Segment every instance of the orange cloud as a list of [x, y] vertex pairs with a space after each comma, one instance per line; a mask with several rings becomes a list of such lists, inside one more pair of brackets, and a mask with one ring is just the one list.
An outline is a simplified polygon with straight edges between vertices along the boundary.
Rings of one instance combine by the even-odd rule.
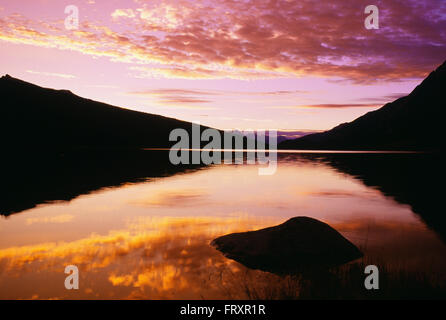
[[62, 214], [64, 215], [60, 215], [52, 217], [43, 217], [27, 218], [26, 220], [26, 224], [29, 225], [37, 223], [65, 223], [70, 222], [73, 220], [74, 216], [67, 214]]
[[131, 9], [116, 9], [111, 15], [114, 19], [121, 18], [119, 17], [130, 18], [134, 18], [135, 16], [135, 14], [133, 10]]

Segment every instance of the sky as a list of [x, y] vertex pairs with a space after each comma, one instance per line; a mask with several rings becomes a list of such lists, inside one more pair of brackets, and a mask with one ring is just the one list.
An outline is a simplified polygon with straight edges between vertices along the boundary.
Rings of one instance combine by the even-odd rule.
[[[419, 82], [446, 59], [446, 0], [338, 0], [334, 1], [284, 0], [50, 0], [0, 0], [0, 75], [7, 74], [46, 87], [69, 90], [80, 96], [131, 109], [197, 122], [221, 129], [274, 129], [310, 132], [329, 129], [341, 123], [350, 121], [412, 91]], [[368, 5], [376, 5], [379, 10], [379, 29], [367, 29], [363, 23], [368, 15], [364, 11]], [[64, 13], [69, 4], [78, 7], [78, 27], [66, 28], [65, 20], [72, 12]]]

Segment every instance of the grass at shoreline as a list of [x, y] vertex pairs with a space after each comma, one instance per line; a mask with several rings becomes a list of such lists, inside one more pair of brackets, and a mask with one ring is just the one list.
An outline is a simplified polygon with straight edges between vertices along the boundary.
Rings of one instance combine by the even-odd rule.
[[[282, 276], [251, 270], [246, 270], [237, 285], [237, 289], [245, 299], [277, 300], [290, 299], [319, 300], [323, 299], [338, 300], [370, 300], [379, 299], [390, 300], [423, 299], [446, 299], [446, 275], [423, 272], [415, 272], [393, 267], [380, 263], [373, 262], [365, 258], [359, 261], [334, 268], [324, 272], [309, 272], [304, 275], [290, 275]], [[367, 276], [364, 272], [365, 266], [375, 264], [379, 267], [379, 290], [366, 290], [363, 282]]]

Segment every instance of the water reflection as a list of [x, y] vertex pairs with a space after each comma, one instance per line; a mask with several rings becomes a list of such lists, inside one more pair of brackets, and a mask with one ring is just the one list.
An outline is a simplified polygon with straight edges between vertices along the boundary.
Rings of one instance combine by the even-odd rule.
[[0, 205], [0, 215], [6, 216], [32, 208], [39, 204], [55, 201], [69, 201], [80, 195], [90, 193], [106, 187], [118, 187], [128, 183], [135, 183], [159, 177], [163, 177], [198, 169], [199, 165], [185, 165], [173, 166], [168, 160], [168, 151], [148, 152], [141, 150], [104, 149], [81, 149], [50, 152], [45, 150], [41, 153], [24, 150], [10, 154], [5, 158], [0, 185], [0, 191], [4, 198]]
[[400, 203], [410, 205], [412, 210], [419, 215], [428, 226], [434, 230], [446, 241], [446, 216], [440, 213], [442, 209], [442, 190], [439, 175], [443, 170], [443, 157], [432, 154], [413, 154], [409, 155], [401, 154], [353, 154], [349, 156], [337, 155], [328, 155], [323, 158], [317, 159], [337, 169], [338, 171], [346, 173], [356, 178], [366, 185], [377, 189], [387, 196], [391, 197]]
[[[261, 222], [246, 218], [215, 218], [211, 217], [193, 218], [139, 217], [127, 221], [124, 229], [111, 231], [104, 235], [92, 234], [84, 238], [68, 242], [51, 242], [0, 249], [0, 260], [2, 297], [27, 298], [140, 298], [151, 299], [225, 297], [221, 278], [228, 274], [238, 273], [240, 269], [237, 264], [225, 258], [218, 252], [208, 245], [209, 241], [217, 235], [227, 232], [262, 226]], [[82, 290], [70, 292], [63, 288], [63, 265], [76, 264], [80, 270]], [[36, 278], [27, 283], [33, 274]], [[262, 224], [268, 224], [269, 220], [265, 219]]]
[[[277, 173], [272, 176], [259, 176], [255, 165], [221, 165], [198, 170], [164, 168], [148, 171], [124, 168], [120, 172], [104, 170], [77, 186], [83, 179], [74, 177], [79, 171], [67, 171], [63, 176], [65, 187], [59, 188], [51, 183], [43, 183], [43, 189], [37, 187], [42, 180], [33, 180], [24, 192], [10, 199], [4, 207], [15, 208], [36, 188], [29, 209], [0, 220], [0, 298], [136, 298], [153, 299], [250, 298], [243, 284], [249, 279], [260, 285], [273, 276], [259, 271], [251, 271], [236, 262], [225, 258], [208, 244], [215, 237], [233, 232], [253, 230], [277, 224], [297, 215], [311, 216], [329, 224], [362, 249], [366, 254], [391, 266], [420, 271], [439, 272], [446, 270], [446, 247], [437, 234], [444, 236], [444, 222], [438, 213], [434, 214], [440, 198], [435, 198], [436, 192], [428, 182], [439, 167], [439, 163], [424, 155], [281, 154]], [[64, 290], [64, 265], [75, 264], [80, 267], [80, 291]], [[71, 200], [57, 203], [44, 204], [48, 200]], [[69, 184], [73, 182], [67, 195], [61, 196]], [[90, 164], [90, 173], [98, 166]], [[20, 184], [26, 182], [20, 174]]]

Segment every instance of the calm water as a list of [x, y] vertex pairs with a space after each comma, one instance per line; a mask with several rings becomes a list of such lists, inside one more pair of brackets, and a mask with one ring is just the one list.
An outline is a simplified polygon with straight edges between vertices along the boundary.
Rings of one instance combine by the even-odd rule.
[[[224, 257], [208, 244], [213, 238], [232, 232], [252, 230], [278, 224], [296, 216], [308, 216], [325, 221], [362, 249], [370, 259], [398, 268], [440, 274], [446, 269], [445, 225], [436, 206], [438, 200], [426, 183], [437, 170], [423, 155], [336, 154], [279, 154], [277, 172], [270, 176], [259, 176], [257, 165], [222, 165], [173, 171], [160, 168], [156, 174], [135, 173], [108, 168], [105, 173], [96, 175], [92, 181], [86, 181], [104, 167], [75, 169], [88, 173], [83, 180], [76, 171], [51, 173], [43, 171], [36, 177], [20, 172], [20, 179], [10, 179], [14, 192], [5, 203], [0, 221], [0, 299], [128, 298], [147, 299], [194, 299], [245, 298], [239, 279], [261, 279], [265, 274], [260, 271], [249, 271], [243, 266]], [[64, 267], [71, 264], [78, 265], [80, 272], [80, 289], [68, 291], [64, 287]], [[50, 183], [47, 178], [53, 175], [63, 177]], [[157, 157], [156, 151], [147, 151]], [[111, 181], [108, 176], [118, 176]], [[32, 190], [23, 186], [32, 185]]]

